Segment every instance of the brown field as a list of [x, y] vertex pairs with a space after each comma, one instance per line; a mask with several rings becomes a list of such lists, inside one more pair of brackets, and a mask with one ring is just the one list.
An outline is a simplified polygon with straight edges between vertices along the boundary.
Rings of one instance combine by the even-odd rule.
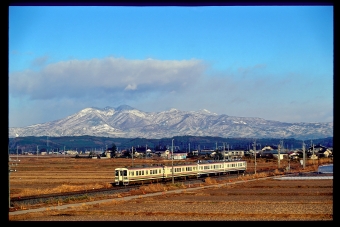
[[[275, 170], [275, 175], [282, 175], [288, 164], [286, 160], [281, 160], [279, 169], [277, 161], [269, 162], [257, 159], [257, 171], [254, 175], [254, 160], [250, 160], [248, 164], [249, 170], [247, 174], [237, 179], [245, 182], [240, 184], [229, 184], [208, 189], [201, 189], [193, 191], [185, 191], [186, 186], [182, 184], [170, 184], [166, 187], [156, 184], [142, 186], [137, 190], [124, 195], [112, 195], [112, 201], [87, 206], [86, 201], [93, 201], [97, 198], [88, 198], [80, 202], [83, 206], [57, 210], [47, 206], [44, 212], [31, 213], [16, 215], [9, 215], [9, 221], [159, 221], [183, 221], [214, 220], [227, 221], [234, 220], [238, 221], [245, 220], [333, 220], [333, 180], [250, 180], [273, 174], [270, 170]], [[131, 159], [77, 159], [69, 157], [19, 157], [20, 161], [14, 168], [18, 171], [10, 173], [10, 195], [13, 197], [96, 188], [104, 188], [113, 187], [109, 184], [113, 181], [114, 168], [133, 164]], [[325, 159], [313, 161], [309, 160], [304, 171], [298, 162], [290, 162], [291, 172], [315, 171], [318, 165], [332, 162], [332, 160]], [[143, 197], [144, 193], [169, 191], [174, 189], [185, 189], [180, 193], [164, 194], [151, 197]], [[133, 165], [139, 165], [145, 163], [165, 163], [165, 160], [156, 160], [135, 159]], [[123, 201], [116, 201], [115, 198], [129, 195], [142, 195], [135, 199]], [[224, 183], [209, 178], [200, 186]], [[30, 207], [18, 207], [15, 209], [30, 209]], [[269, 172], [260, 173], [261, 169]]]

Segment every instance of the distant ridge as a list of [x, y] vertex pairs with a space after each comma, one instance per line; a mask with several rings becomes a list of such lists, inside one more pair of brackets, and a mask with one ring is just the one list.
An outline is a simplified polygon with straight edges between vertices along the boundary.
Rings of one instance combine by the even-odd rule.
[[9, 138], [31, 136], [51, 136], [55, 137], [66, 136], [83, 136], [81, 135], [112, 137], [129, 138], [146, 138], [155, 139], [168, 137], [188, 135], [197, 136], [215, 136], [227, 138], [293, 138], [303, 140], [317, 138], [333, 137], [333, 122], [323, 123], [289, 123], [267, 120], [261, 118], [249, 117], [241, 117], [229, 116], [224, 114], [220, 115], [211, 112], [205, 109], [197, 111], [183, 111], [175, 109], [159, 112], [144, 112], [127, 105], [122, 105], [115, 108], [111, 107], [99, 108], [94, 107], [90, 108], [86, 108], [74, 114], [62, 119], [20, 128], [9, 128]]

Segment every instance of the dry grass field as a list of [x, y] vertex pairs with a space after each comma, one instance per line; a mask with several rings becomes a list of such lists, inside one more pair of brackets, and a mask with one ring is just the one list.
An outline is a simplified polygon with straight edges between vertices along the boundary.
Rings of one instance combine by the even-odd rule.
[[[298, 220], [306, 221], [323, 220], [333, 220], [333, 180], [260, 180], [250, 181], [269, 174], [270, 170], [275, 170], [275, 175], [281, 175], [288, 163], [281, 161], [279, 169], [277, 162], [268, 162], [258, 159], [256, 171], [268, 170], [268, 172], [254, 174], [254, 164], [251, 160], [248, 165], [249, 169], [248, 174], [238, 178], [245, 183], [237, 184], [230, 184], [219, 187], [169, 194], [164, 194], [152, 197], [139, 197], [135, 199], [117, 202], [114, 198], [130, 195], [142, 195], [146, 193], [160, 191], [168, 191], [180, 188], [184, 189], [188, 186], [177, 184], [166, 187], [158, 184], [146, 185], [125, 195], [113, 195], [112, 201], [87, 206], [86, 201], [78, 201], [84, 204], [80, 207], [69, 208], [64, 210], [54, 210], [47, 207], [44, 212], [15, 215], [9, 215], [9, 221], [193, 221], [204, 220], [229, 221], [234, 220], [238, 221], [263, 220]], [[10, 192], [12, 197], [42, 194], [94, 188], [105, 188], [112, 187], [114, 168], [123, 166], [131, 165], [131, 159], [77, 159], [69, 157], [19, 157], [20, 161], [14, 168], [18, 171], [10, 173]], [[290, 162], [291, 172], [315, 171], [318, 165], [329, 163], [331, 160], [308, 162], [307, 167], [303, 170], [299, 163]], [[167, 161], [161, 160], [155, 160], [135, 159], [133, 165], [139, 165], [152, 162], [159, 164]], [[208, 178], [202, 185], [213, 185], [221, 182]], [[92, 202], [96, 198], [89, 198]]]

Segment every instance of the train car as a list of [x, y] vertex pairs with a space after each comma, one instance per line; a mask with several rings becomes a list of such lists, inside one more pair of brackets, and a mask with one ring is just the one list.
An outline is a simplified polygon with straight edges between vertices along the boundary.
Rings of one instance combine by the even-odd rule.
[[115, 184], [118, 185], [122, 184], [123, 185], [127, 185], [131, 182], [140, 182], [148, 180], [155, 180], [162, 179], [164, 178], [165, 170], [165, 166], [151, 166], [149, 167], [134, 167], [116, 168], [115, 171]]
[[202, 163], [199, 165], [197, 175], [200, 176], [208, 176], [212, 174], [228, 173], [232, 173], [237, 172], [241, 173], [245, 172], [247, 167], [247, 161], [243, 161], [239, 160], [241, 161], [223, 161]]
[[159, 166], [128, 167], [115, 169], [115, 185], [127, 185], [131, 183], [140, 183], [145, 181], [164, 180], [171, 178], [188, 177], [192, 177], [194, 176], [198, 178], [202, 176], [208, 176], [212, 174], [218, 175], [216, 174], [236, 173], [242, 173], [246, 171], [247, 166], [247, 162], [242, 160], [237, 161], [214, 161], [202, 162], [187, 164], [181, 164], [172, 166], [167, 166], [163, 165]]

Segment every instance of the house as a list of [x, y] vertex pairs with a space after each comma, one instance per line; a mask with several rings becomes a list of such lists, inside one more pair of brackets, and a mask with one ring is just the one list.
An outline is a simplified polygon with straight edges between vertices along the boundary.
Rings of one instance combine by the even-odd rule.
[[198, 156], [202, 156], [209, 157], [210, 156], [211, 157], [215, 151], [213, 150], [203, 149], [199, 151]]
[[333, 149], [331, 148], [332, 149], [329, 148], [327, 149], [325, 149], [327, 150], [323, 153], [325, 157], [333, 157]]
[[170, 159], [171, 157], [170, 152], [171, 151], [167, 150], [164, 151], [161, 150], [156, 153], [161, 157], [166, 159]]
[[65, 152], [67, 153], [65, 154], [72, 155], [77, 155], [78, 153], [78, 151], [70, 150]]
[[229, 160], [237, 160], [241, 159], [244, 155], [244, 151], [242, 150], [233, 150], [231, 151], [227, 151], [227, 155]]
[[262, 152], [262, 157], [267, 158], [272, 158], [277, 159], [279, 158], [281, 160], [285, 158], [288, 158], [288, 154], [284, 152], [280, 152], [280, 155], [278, 151], [279, 150], [272, 149], [274, 150], [267, 150]]
[[177, 153], [173, 153], [173, 159], [176, 160], [182, 160], [187, 158], [187, 153], [185, 152], [175, 152]]
[[[173, 159], [176, 160], [182, 160], [187, 158], [187, 153], [185, 152], [173, 152]], [[172, 152], [168, 151], [170, 150], [166, 150], [164, 151], [159, 151], [160, 158], [161, 157], [162, 157], [166, 159], [171, 159], [172, 155]]]
[[316, 153], [318, 153], [318, 157], [327, 157], [325, 158], [329, 157], [332, 157], [333, 153], [332, 154], [332, 149], [330, 148], [324, 148], [326, 149], [321, 149]]
[[264, 146], [261, 150], [263, 151], [267, 151], [270, 150], [268, 151], [272, 150], [276, 150], [279, 148], [276, 146], [269, 146], [268, 145]]
[[300, 154], [297, 152], [292, 152], [294, 151], [288, 153], [288, 157], [291, 159], [299, 159]]

